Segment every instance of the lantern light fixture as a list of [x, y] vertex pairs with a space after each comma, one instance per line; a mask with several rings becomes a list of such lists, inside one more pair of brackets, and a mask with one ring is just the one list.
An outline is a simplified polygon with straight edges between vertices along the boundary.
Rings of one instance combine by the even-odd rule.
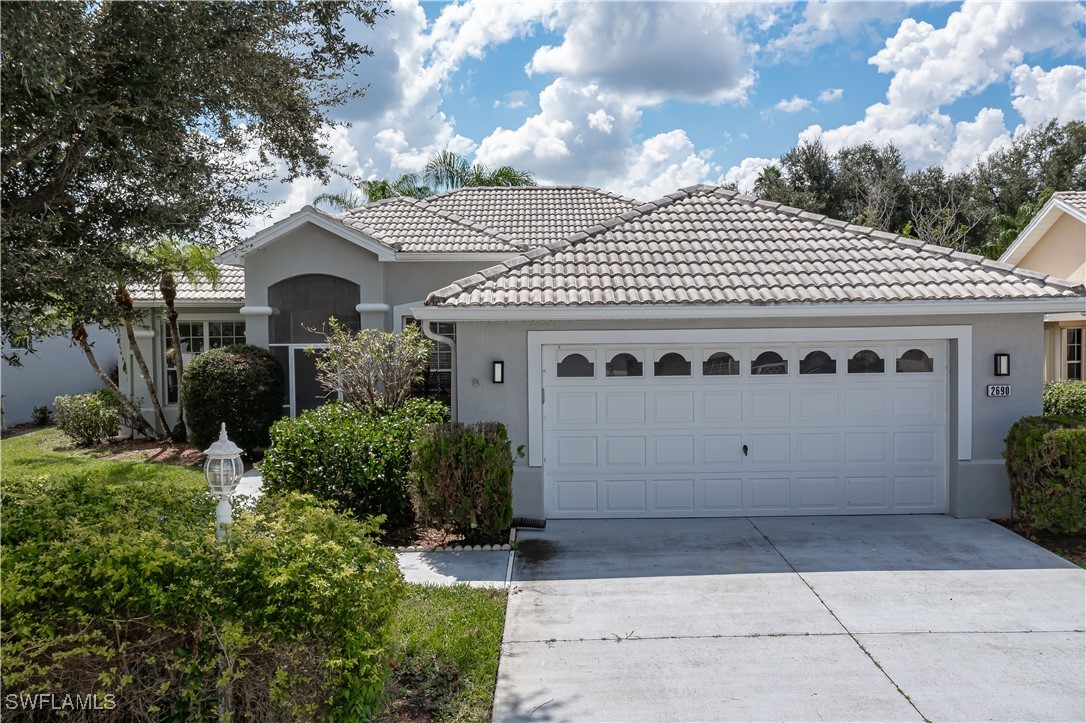
[[504, 383], [504, 361], [493, 361], [492, 366], [492, 379], [493, 383], [498, 384]]
[[219, 499], [216, 509], [216, 537], [222, 539], [225, 535], [232, 518], [232, 508], [230, 502], [230, 497], [236, 489], [244, 469], [241, 457], [242, 450], [227, 437], [225, 422], [221, 427], [219, 438], [204, 453], [207, 457], [204, 467], [204, 474], [212, 493]]
[[994, 356], [994, 376], [1010, 376], [1010, 355], [1007, 353], [996, 353]]

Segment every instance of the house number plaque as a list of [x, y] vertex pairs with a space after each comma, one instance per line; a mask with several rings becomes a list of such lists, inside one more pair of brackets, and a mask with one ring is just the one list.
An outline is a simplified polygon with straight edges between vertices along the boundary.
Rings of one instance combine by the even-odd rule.
[[987, 397], [1009, 397], [1011, 394], [1011, 386], [1004, 384], [999, 384], [995, 385], [987, 385]]

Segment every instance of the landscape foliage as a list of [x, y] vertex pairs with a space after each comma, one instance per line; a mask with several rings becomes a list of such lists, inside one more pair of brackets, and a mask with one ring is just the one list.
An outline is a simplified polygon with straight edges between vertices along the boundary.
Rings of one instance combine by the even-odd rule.
[[1022, 418], [1012, 426], [1005, 441], [1006, 448], [1004, 454], [1009, 481], [1013, 514], [1036, 530], [1067, 534], [1086, 533], [1086, 417], [1046, 416]]
[[1048, 382], [1044, 385], [1043, 398], [1043, 413], [1047, 416], [1069, 416], [1086, 417], [1086, 381], [1080, 380], [1065, 380]]
[[115, 397], [110, 390], [104, 389], [95, 392], [76, 395], [64, 395], [54, 398], [55, 422], [58, 428], [79, 445], [89, 446], [101, 443], [118, 434], [121, 422], [120, 407]]

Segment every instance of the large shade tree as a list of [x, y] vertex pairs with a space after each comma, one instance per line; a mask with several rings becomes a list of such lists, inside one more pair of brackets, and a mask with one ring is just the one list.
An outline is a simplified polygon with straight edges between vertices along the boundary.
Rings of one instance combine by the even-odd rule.
[[118, 326], [132, 314], [127, 288], [140, 284], [155, 288], [163, 279], [162, 255], [149, 252], [163, 243], [216, 249], [234, 243], [245, 220], [267, 210], [260, 191], [276, 176], [288, 181], [306, 174], [327, 180], [333, 170], [322, 130], [333, 122], [330, 109], [365, 92], [365, 84], [356, 80], [356, 65], [371, 51], [349, 38], [354, 27], [372, 26], [389, 10], [378, 0], [287, 2], [246, 1], [201, 3], [92, 1], [47, 3], [12, 1], [0, 4], [2, 63], [2, 272], [3, 340], [23, 349], [64, 327], [81, 343], [86, 325]]

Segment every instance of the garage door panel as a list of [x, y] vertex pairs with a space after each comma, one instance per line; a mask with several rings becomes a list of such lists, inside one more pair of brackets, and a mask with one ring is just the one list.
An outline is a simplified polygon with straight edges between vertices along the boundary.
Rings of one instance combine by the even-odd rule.
[[[748, 363], [757, 344], [737, 345], [731, 352], [744, 363], [731, 366], [731, 374], [706, 375], [696, 362], [689, 377], [655, 378], [652, 364], [647, 361], [643, 377], [606, 377], [600, 366], [594, 378], [555, 379], [546, 383], [544, 414], [544, 475], [546, 515], [556, 517], [636, 517], [945, 512], [947, 507], [948, 404], [944, 342], [924, 342], [938, 361], [931, 371], [900, 372], [896, 357], [888, 352], [883, 373], [847, 373], [845, 348], [874, 346], [849, 343], [825, 347], [838, 362], [837, 374], [800, 374], [799, 344], [778, 348], [788, 355], [789, 374], [751, 376]], [[645, 359], [663, 359], [668, 347], [644, 346]], [[699, 360], [713, 351], [686, 346], [679, 350]], [[599, 360], [602, 347], [584, 345], [586, 358]], [[907, 368], [927, 368], [918, 361]]]
[[603, 485], [604, 509], [610, 512], [641, 512], [646, 511], [647, 481], [643, 479], [622, 479], [620, 480], [604, 480]]
[[642, 436], [611, 436], [604, 439], [606, 465], [613, 467], [644, 467], [646, 463], [646, 438]]
[[692, 467], [694, 463], [694, 439], [692, 435], [684, 435], [680, 436], [671, 436], [657, 437], [654, 441], [654, 452], [652, 462], [654, 466], [687, 466]]
[[841, 480], [838, 476], [822, 477], [811, 477], [797, 477], [793, 485], [792, 496], [797, 510], [816, 512], [834, 511], [842, 506]]
[[791, 460], [791, 434], [750, 434], [746, 436], [748, 443], [749, 460], [751, 464], [761, 465], [768, 464], [788, 464]]
[[691, 512], [695, 510], [695, 481], [691, 479], [669, 479], [665, 480], [652, 480], [650, 484], [652, 504], [654, 510], [673, 512], [678, 512], [682, 511]]
[[556, 437], [555, 444], [554, 465], [564, 468], [585, 466], [596, 467], [598, 462], [597, 453], [597, 440], [595, 436], [586, 437], [582, 436], [575, 437]]
[[604, 393], [604, 419], [609, 423], [619, 424], [630, 423], [644, 423], [646, 418], [645, 409], [646, 396], [644, 392], [615, 392], [609, 391]]
[[[747, 395], [748, 412], [747, 417], [754, 421], [764, 421], [787, 422], [791, 420], [792, 411], [790, 403], [790, 392], [786, 390], [777, 390], [753, 389]], [[787, 384], [787, 379], [782, 377], [779, 381]]]
[[837, 389], [821, 390], [803, 389], [795, 392], [796, 406], [795, 421], [810, 422], [821, 424], [836, 422], [839, 417], [840, 395]]
[[706, 435], [702, 437], [702, 460], [706, 466], [712, 466], [716, 468], [732, 464], [739, 465], [742, 461], [742, 435], [735, 434], [733, 435]]
[[702, 396], [703, 402], [703, 408], [702, 419], [708, 422], [737, 422], [742, 420], [743, 396], [742, 392], [738, 390], [730, 391], [707, 392]]
[[788, 512], [791, 508], [791, 479], [782, 477], [772, 478], [754, 478], [748, 479], [745, 488], [750, 508], [763, 513], [772, 512]]
[[587, 391], [567, 391], [554, 394], [556, 422], [563, 425], [587, 424], [592, 426], [597, 420], [597, 397], [595, 392]]
[[804, 432], [795, 435], [796, 443], [796, 462], [802, 464], [822, 464], [837, 463], [840, 458], [839, 443], [840, 445], [839, 434], [835, 432], [823, 433], [816, 433]]
[[694, 421], [694, 396], [692, 392], [658, 392], [653, 394], [653, 411], [652, 420], [659, 423], [689, 423]]

